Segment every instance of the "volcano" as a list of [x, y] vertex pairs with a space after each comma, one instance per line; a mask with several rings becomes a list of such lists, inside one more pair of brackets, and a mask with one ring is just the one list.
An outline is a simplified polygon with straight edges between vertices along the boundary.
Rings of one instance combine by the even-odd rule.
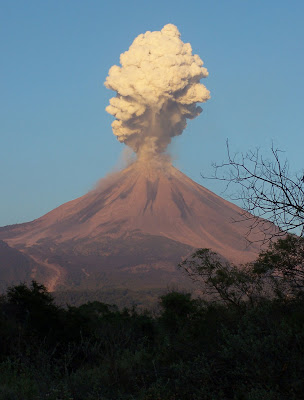
[[[129, 167], [102, 180], [96, 188], [85, 195], [62, 205], [43, 216], [31, 222], [0, 228], [0, 273], [2, 281], [11, 279], [11, 274], [7, 275], [12, 257], [24, 263], [21, 280], [25, 280], [26, 276], [44, 283], [50, 291], [69, 288], [135, 287], [163, 287], [171, 283], [178, 283], [181, 277], [176, 265], [198, 248], [209, 248], [231, 261], [240, 263], [252, 260], [257, 256], [260, 248], [257, 242], [264, 235], [260, 232], [256, 232], [253, 244], [249, 246], [245, 239], [249, 228], [248, 221], [233, 222], [242, 220], [243, 210], [196, 183], [172, 166], [165, 163], [158, 164], [137, 161]], [[6, 267], [2, 265], [5, 259]]]

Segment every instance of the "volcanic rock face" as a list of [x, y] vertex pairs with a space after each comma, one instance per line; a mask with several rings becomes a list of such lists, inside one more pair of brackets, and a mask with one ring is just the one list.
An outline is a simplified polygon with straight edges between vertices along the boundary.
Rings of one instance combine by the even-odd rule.
[[[244, 262], [254, 259], [259, 251], [258, 244], [249, 247], [244, 237], [248, 231], [248, 222], [232, 222], [241, 218], [242, 210], [194, 182], [171, 165], [137, 162], [124, 170], [105, 178], [96, 189], [77, 199], [64, 204], [38, 219], [28, 223], [0, 228], [0, 239], [38, 266], [39, 271], [45, 270], [44, 282], [50, 290], [81, 287], [94, 288], [114, 285], [122, 287], [160, 287], [179, 281], [180, 276], [176, 271], [177, 264], [197, 248], [210, 248], [231, 261]], [[31, 269], [31, 278], [35, 278], [37, 267]], [[257, 233], [255, 239], [261, 238]]]

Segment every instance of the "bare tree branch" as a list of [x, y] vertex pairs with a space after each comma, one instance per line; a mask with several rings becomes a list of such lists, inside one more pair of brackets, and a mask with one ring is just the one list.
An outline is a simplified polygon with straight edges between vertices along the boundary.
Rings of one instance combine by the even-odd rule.
[[282, 151], [272, 146], [271, 151], [272, 159], [264, 159], [259, 149], [252, 150], [244, 154], [231, 154], [227, 140], [227, 147], [228, 161], [220, 164], [213, 164], [214, 170], [214, 175], [210, 177], [201, 176], [206, 179], [213, 179], [226, 182], [226, 186], [225, 191], [231, 191], [232, 187], [234, 195], [229, 197], [235, 201], [240, 202], [244, 211], [241, 218], [247, 220], [251, 220], [251, 230], [258, 227], [265, 229], [265, 220], [272, 222], [280, 229], [279, 234], [285, 234], [288, 232], [295, 233], [300, 236], [304, 236], [304, 175], [303, 173], [292, 176], [289, 171], [289, 165], [287, 160], [282, 161], [280, 157]]

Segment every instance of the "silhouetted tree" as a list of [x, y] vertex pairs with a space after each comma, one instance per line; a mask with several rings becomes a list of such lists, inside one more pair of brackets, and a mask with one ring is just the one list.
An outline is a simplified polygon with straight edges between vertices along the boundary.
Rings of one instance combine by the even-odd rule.
[[260, 274], [265, 274], [269, 273], [281, 280], [283, 279], [285, 283], [285, 291], [289, 291], [292, 295], [301, 294], [304, 288], [304, 238], [293, 235], [287, 235], [285, 238], [281, 238], [270, 244], [269, 249], [261, 253], [256, 261], [253, 265], [253, 270]]
[[61, 318], [62, 310], [54, 302], [53, 296], [49, 293], [44, 285], [40, 284], [33, 280], [29, 287], [24, 283], [11, 287], [7, 289], [6, 297], [8, 305], [13, 306], [15, 318], [18, 322], [26, 327], [29, 331], [33, 330], [38, 334], [43, 337], [47, 334], [51, 339], [54, 335], [55, 340], [55, 332], [59, 333], [61, 329]]
[[[276, 232], [276, 234], [290, 232], [294, 232], [302, 236], [304, 235], [304, 178], [303, 171], [298, 174], [292, 175], [289, 170], [289, 164], [287, 160], [282, 161], [280, 157], [282, 152], [272, 146], [271, 150], [272, 158], [270, 159], [264, 158], [258, 149], [244, 153], [232, 155], [227, 141], [228, 161], [220, 164], [214, 164], [214, 176], [210, 177], [203, 177], [209, 179], [214, 179], [226, 182], [227, 188], [236, 183], [236, 193], [230, 197], [234, 200], [241, 201], [244, 211], [243, 218], [251, 221], [251, 229], [263, 223], [263, 230], [267, 229], [267, 223], [260, 218], [264, 218], [270, 221], [280, 228], [280, 232]], [[269, 225], [267, 234], [273, 232], [273, 228]]]
[[240, 266], [235, 266], [224, 260], [216, 253], [208, 249], [200, 249], [193, 254], [179, 265], [191, 280], [197, 283], [205, 297], [210, 302], [214, 301], [216, 302], [221, 301], [228, 305], [239, 306], [244, 303], [254, 305], [266, 296], [265, 287], [266, 282], [265, 277], [253, 270], [251, 264]]

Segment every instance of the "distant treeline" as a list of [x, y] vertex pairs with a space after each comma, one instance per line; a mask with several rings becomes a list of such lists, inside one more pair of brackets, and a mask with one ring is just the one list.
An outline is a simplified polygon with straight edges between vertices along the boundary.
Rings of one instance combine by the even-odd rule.
[[151, 309], [157, 307], [159, 301], [159, 297], [169, 290], [161, 288], [153, 288], [144, 290], [135, 290], [124, 288], [119, 288], [115, 287], [113, 288], [99, 289], [75, 290], [59, 291], [52, 293], [54, 297], [55, 303], [66, 308], [66, 305], [79, 306], [86, 303], [97, 301], [116, 305], [119, 309], [136, 307], [138, 310]]

